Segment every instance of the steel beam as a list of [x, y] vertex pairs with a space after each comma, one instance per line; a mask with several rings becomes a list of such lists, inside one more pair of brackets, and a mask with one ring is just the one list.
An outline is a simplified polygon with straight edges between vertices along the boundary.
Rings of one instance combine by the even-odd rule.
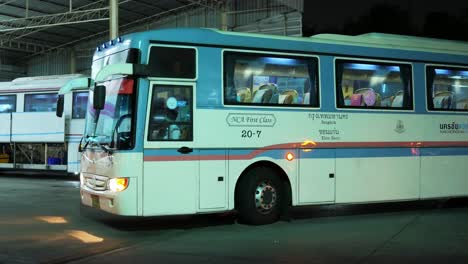
[[7, 1], [3, 3], [0, 3], [0, 7], [5, 6], [3, 5], [7, 5], [14, 2], [19, 1], [17, 0], [9, 0], [11, 1]]
[[[164, 11], [165, 12], [160, 12], [150, 16], [127, 23], [120, 26], [121, 31], [124, 33], [130, 32], [132, 27], [132, 26], [139, 25], [145, 23], [152, 23], [161, 19], [162, 18], [167, 17], [176, 13], [188, 11], [201, 6], [200, 3], [202, 3], [216, 7], [220, 7], [225, 1], [218, 1], [214, 0], [212, 1], [206, 0], [204, 1], [194, 1], [189, 4]], [[68, 46], [90, 39], [104, 36], [109, 33], [109, 29], [98, 33], [91, 34], [85, 37], [75, 39], [75, 40], [55, 46], [44, 51], [38, 52], [25, 57], [30, 57], [48, 52]], [[124, 3], [130, 0], [125, 0], [118, 3], [120, 4]]]
[[9, 27], [5, 29], [0, 29], [0, 32], [4, 32], [17, 30], [27, 28], [37, 28], [42, 27], [53, 26], [57, 24], [65, 25], [71, 23], [78, 22], [84, 18], [88, 20], [93, 19], [106, 17], [108, 14], [108, 8], [100, 8], [88, 10], [78, 11], [63, 13], [46, 15], [42, 16], [38, 16], [23, 18], [19, 18], [3, 20], [0, 20], [0, 26]]
[[12, 50], [17, 51], [29, 53], [33, 53], [42, 52], [50, 48], [52, 47], [44, 44], [40, 44], [36, 42], [16, 41], [4, 41], [0, 40], [0, 49]]
[[7, 41], [11, 41], [16, 40], [37, 32], [44, 28], [48, 28], [53, 26], [66, 25], [99, 21], [106, 20], [108, 19], [109, 11], [106, 7], [97, 9], [79, 11], [75, 11], [71, 13], [65, 13], [35, 17], [12, 19], [0, 21], [0, 26], [4, 26], [6, 28], [0, 28], [0, 32], [7, 33], [0, 35], [0, 40]]

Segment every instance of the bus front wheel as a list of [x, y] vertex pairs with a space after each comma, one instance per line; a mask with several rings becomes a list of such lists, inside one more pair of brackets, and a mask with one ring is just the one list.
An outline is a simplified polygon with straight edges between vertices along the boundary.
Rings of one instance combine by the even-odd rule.
[[236, 206], [239, 213], [239, 220], [244, 223], [256, 225], [272, 223], [278, 221], [281, 211], [282, 199], [284, 199], [284, 186], [277, 172], [271, 168], [265, 167], [258, 167], [250, 170], [240, 180], [236, 195]]

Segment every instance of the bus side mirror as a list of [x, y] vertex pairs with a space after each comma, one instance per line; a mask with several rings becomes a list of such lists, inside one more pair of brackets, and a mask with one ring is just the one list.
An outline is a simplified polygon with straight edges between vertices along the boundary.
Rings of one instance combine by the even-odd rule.
[[99, 110], [100, 110], [104, 109], [106, 92], [106, 87], [102, 85], [96, 85], [94, 89], [93, 101], [93, 105], [94, 109]]
[[61, 117], [63, 116], [64, 106], [64, 95], [62, 94], [63, 95], [58, 95], [57, 102], [56, 111], [56, 115], [57, 117]]

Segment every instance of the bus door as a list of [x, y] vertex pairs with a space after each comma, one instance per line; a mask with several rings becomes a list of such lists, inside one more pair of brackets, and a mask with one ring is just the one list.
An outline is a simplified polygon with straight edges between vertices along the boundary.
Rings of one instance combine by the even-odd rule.
[[68, 142], [67, 153], [68, 158], [68, 162], [67, 168], [68, 172], [76, 172], [80, 170], [79, 165], [80, 160], [81, 156], [78, 151], [78, 146], [85, 130], [85, 117], [87, 108], [88, 96], [88, 90], [77, 90], [70, 93], [64, 95], [65, 97], [67, 112], [70, 113], [70, 116], [66, 123], [66, 130], [65, 141]]
[[143, 206], [143, 215], [152, 215], [190, 214], [196, 212], [198, 207], [198, 199], [199, 153], [194, 148], [194, 138], [193, 127], [195, 107], [195, 84], [186, 82], [150, 82], [144, 146]]

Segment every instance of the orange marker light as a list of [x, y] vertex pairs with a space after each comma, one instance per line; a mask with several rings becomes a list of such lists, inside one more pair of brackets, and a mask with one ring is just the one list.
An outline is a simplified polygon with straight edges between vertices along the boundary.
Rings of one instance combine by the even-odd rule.
[[288, 152], [285, 157], [287, 159], [285, 160], [292, 161], [294, 158], [294, 154], [290, 152]]
[[119, 192], [124, 190], [128, 187], [129, 181], [129, 179], [127, 178], [113, 178], [109, 180], [109, 189], [114, 192]]

